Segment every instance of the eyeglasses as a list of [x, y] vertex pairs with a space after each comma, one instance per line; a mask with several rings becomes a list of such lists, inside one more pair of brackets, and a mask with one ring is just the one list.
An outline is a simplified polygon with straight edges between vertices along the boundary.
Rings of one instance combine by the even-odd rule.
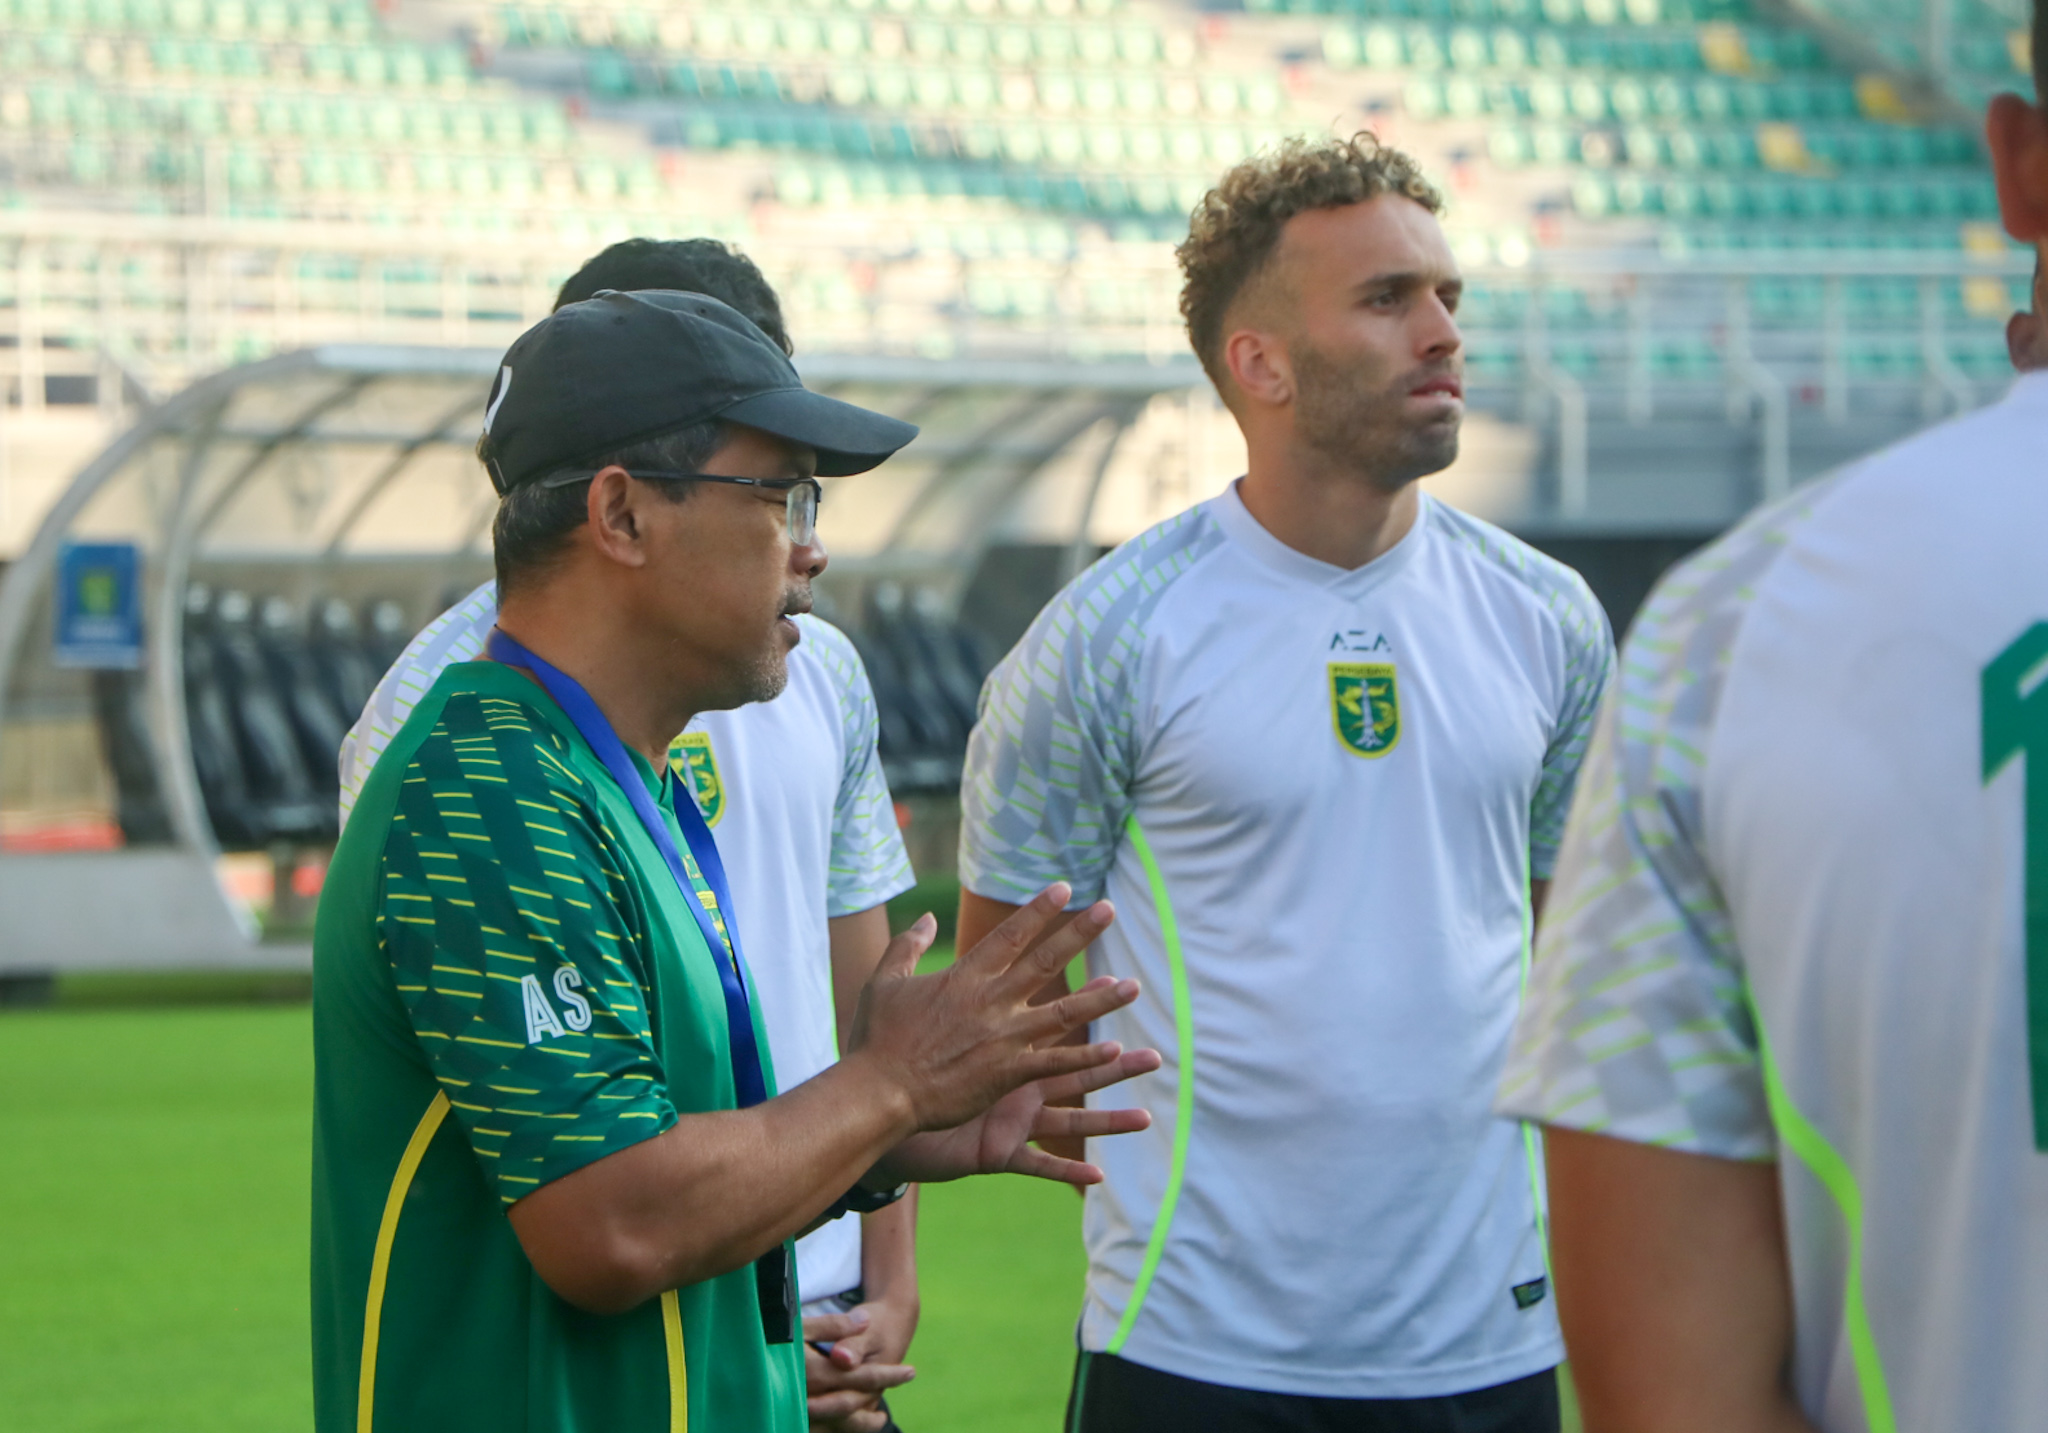
[[821, 486], [816, 479], [807, 477], [766, 479], [666, 470], [626, 470], [631, 477], [642, 480], [710, 482], [752, 487], [785, 494], [787, 529], [791, 542], [798, 546], [810, 546], [816, 538], [816, 518], [822, 494]]
[[[808, 477], [766, 479], [670, 470], [625, 470], [633, 478], [645, 481], [689, 481], [718, 483], [759, 488], [771, 492], [781, 492], [785, 495], [787, 532], [793, 545], [804, 546], [814, 544], [816, 537], [816, 518], [822, 495], [821, 485], [816, 479]], [[582, 477], [574, 481], [589, 481]]]

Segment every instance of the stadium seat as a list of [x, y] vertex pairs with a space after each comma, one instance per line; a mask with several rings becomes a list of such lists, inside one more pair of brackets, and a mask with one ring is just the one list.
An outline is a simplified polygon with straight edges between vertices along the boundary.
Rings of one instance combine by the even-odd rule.
[[270, 684], [284, 710], [311, 785], [322, 796], [330, 801], [338, 795], [337, 759], [352, 719], [334, 699], [311, 644], [296, 620], [291, 604], [277, 596], [262, 601], [252, 636]]
[[174, 835], [157, 776], [157, 764], [148, 715], [147, 676], [141, 671], [97, 670], [91, 673], [93, 708], [103, 756], [113, 779], [116, 796], [116, 819], [126, 846], [167, 843]]

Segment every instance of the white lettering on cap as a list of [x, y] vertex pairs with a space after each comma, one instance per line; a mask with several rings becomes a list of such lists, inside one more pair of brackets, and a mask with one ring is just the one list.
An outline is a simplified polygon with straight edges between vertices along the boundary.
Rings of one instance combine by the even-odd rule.
[[490, 433], [496, 416], [507, 396], [513, 376], [513, 369], [508, 365], [502, 367], [496, 385], [496, 392], [488, 404], [483, 421], [483, 430], [486, 435]]

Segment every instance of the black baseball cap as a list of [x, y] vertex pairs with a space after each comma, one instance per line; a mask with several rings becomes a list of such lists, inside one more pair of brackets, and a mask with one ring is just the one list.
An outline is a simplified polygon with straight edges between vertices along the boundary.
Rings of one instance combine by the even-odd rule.
[[567, 467], [711, 418], [747, 426], [816, 450], [819, 476], [843, 476], [871, 470], [916, 437], [917, 426], [806, 390], [788, 356], [757, 325], [723, 302], [701, 294], [671, 290], [607, 291], [555, 311], [513, 342], [503, 359], [485, 411], [492, 481], [500, 494]]

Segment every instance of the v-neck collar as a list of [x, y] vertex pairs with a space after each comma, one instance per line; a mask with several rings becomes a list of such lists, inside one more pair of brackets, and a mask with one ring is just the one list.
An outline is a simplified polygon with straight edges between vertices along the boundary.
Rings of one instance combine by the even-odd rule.
[[1225, 534], [1260, 565], [1284, 577], [1352, 598], [1363, 596], [1399, 574], [1409, 564], [1426, 539], [1425, 529], [1432, 523], [1434, 499], [1428, 493], [1418, 493], [1418, 511], [1409, 531], [1387, 551], [1360, 567], [1347, 569], [1311, 556], [1289, 546], [1266, 529], [1244, 504], [1240, 490], [1241, 478], [1232, 482], [1212, 503], [1211, 510]]

